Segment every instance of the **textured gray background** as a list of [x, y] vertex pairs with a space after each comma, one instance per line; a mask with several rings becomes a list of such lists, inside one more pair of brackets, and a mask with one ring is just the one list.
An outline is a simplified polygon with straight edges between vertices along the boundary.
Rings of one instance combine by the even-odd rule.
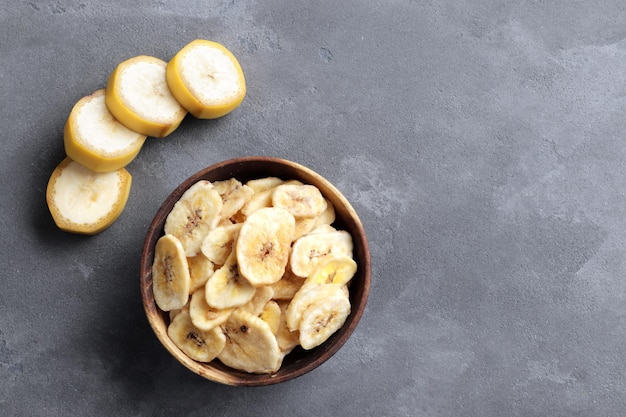
[[[0, 229], [3, 269], [0, 286], [0, 415], [13, 416], [278, 416], [624, 416], [626, 357], [626, 181], [626, 10], [623, 0], [601, 1], [482, 0], [244, 1], [30, 1], [4, 1], [0, 7], [1, 178]], [[318, 171], [342, 190], [361, 216], [369, 236], [373, 265], [373, 285], [367, 309], [353, 337], [329, 362], [299, 379], [266, 388], [230, 388], [205, 381], [171, 359], [151, 332], [143, 314], [138, 287], [139, 255], [147, 226], [161, 202], [178, 183], [201, 168], [226, 158], [259, 154], [288, 158]], [[71, 236], [56, 230], [43, 199], [48, 176], [63, 157], [62, 128], [73, 105], [80, 98], [103, 86], [117, 63], [141, 53], [167, 59], [195, 37], [223, 42], [239, 58], [248, 81], [248, 95], [237, 111], [218, 121], [187, 120], [168, 139], [150, 140], [128, 168], [134, 179], [128, 207], [112, 228], [94, 237]]]

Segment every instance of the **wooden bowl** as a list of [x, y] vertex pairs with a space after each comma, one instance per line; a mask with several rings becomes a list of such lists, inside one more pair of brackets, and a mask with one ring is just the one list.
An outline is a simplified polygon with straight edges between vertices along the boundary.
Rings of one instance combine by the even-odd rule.
[[[200, 171], [186, 180], [173, 191], [158, 210], [148, 230], [143, 249], [140, 268], [140, 282], [143, 304], [149, 322], [157, 337], [166, 349], [179, 361], [190, 370], [207, 379], [219, 383], [235, 386], [260, 386], [274, 384], [290, 380], [311, 371], [326, 361], [342, 347], [355, 329], [364, 311], [369, 292], [371, 273], [370, 256], [365, 231], [357, 214], [349, 202], [331, 183], [315, 172], [299, 164], [278, 158], [254, 156], [236, 158], [218, 163]], [[251, 374], [235, 370], [224, 365], [216, 359], [210, 363], [200, 363], [190, 359], [171, 341], [167, 334], [169, 315], [158, 308], [153, 297], [151, 270], [156, 242], [163, 233], [165, 220], [175, 203], [190, 186], [202, 179], [213, 181], [235, 178], [243, 182], [251, 179], [275, 176], [286, 180], [293, 179], [317, 186], [325, 197], [333, 203], [336, 213], [335, 227], [347, 231], [352, 235], [354, 247], [353, 256], [359, 268], [350, 285], [351, 313], [343, 327], [317, 348], [307, 351], [297, 347], [285, 358], [279, 371], [273, 374]]]

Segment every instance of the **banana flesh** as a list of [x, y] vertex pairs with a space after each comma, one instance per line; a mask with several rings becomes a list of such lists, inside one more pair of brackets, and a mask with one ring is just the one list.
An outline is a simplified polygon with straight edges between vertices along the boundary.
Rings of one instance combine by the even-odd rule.
[[89, 169], [98, 172], [110, 172], [125, 167], [136, 157], [146, 140], [146, 136], [130, 130], [114, 118], [106, 106], [105, 101], [105, 89], [100, 89], [88, 96], [81, 98], [73, 107], [64, 128], [64, 146], [67, 156]]
[[212, 119], [224, 116], [232, 111], [240, 105], [246, 95], [246, 85], [244, 75], [238, 60], [229, 50], [222, 45], [208, 40], [197, 39], [191, 42], [181, 49], [168, 63], [166, 71], [166, 77], [169, 88], [178, 101], [195, 117], [201, 119]]
[[115, 69], [109, 78], [106, 88], [105, 102], [108, 109], [118, 121], [131, 130], [147, 136], [162, 138], [173, 132], [181, 123], [187, 112], [172, 94], [167, 84], [166, 77], [166, 62], [152, 56], [137, 56], [120, 63]]
[[121, 214], [128, 200], [132, 179], [131, 175], [123, 168], [111, 172], [101, 173], [93, 171], [67, 157], [54, 170], [49, 180], [46, 191], [46, 201], [54, 221], [60, 229], [68, 232], [92, 235], [99, 233], [111, 225]]

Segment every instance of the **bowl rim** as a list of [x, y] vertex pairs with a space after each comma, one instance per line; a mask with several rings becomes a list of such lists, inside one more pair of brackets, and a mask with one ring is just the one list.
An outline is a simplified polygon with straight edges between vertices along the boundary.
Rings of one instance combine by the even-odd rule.
[[[364, 312], [369, 294], [371, 282], [371, 260], [368, 242], [364, 227], [358, 215], [346, 197], [331, 183], [318, 173], [303, 165], [286, 159], [269, 156], [245, 156], [228, 159], [215, 163], [196, 172], [180, 183], [161, 204], [150, 223], [143, 244], [140, 266], [140, 289], [144, 311], [151, 327], [157, 338], [170, 354], [188, 369], [204, 378], [217, 383], [234, 386], [265, 386], [288, 381], [303, 375], [318, 367], [332, 357], [345, 343], [357, 326]], [[303, 358], [295, 361], [292, 368], [281, 373], [281, 369], [276, 374], [251, 374], [231, 369], [219, 363], [204, 364], [188, 358], [167, 336], [164, 314], [156, 305], [152, 290], [152, 265], [156, 240], [163, 234], [163, 225], [168, 213], [186, 189], [198, 181], [212, 177], [212, 173], [225, 172], [210, 181], [223, 180], [236, 177], [240, 169], [253, 164], [261, 166], [268, 163], [275, 169], [285, 168], [298, 174], [299, 179], [305, 183], [315, 182], [325, 198], [332, 194], [333, 203], [340, 205], [342, 210], [349, 215], [339, 221], [343, 223], [350, 221], [358, 236], [353, 236], [353, 241], [359, 245], [360, 262], [357, 274], [362, 277], [357, 294], [353, 295], [350, 290], [351, 304], [355, 298], [359, 303], [351, 312], [347, 323], [326, 342], [310, 351], [300, 353]], [[162, 323], [158, 322], [157, 317], [161, 317]], [[315, 352], [312, 357], [309, 352]]]

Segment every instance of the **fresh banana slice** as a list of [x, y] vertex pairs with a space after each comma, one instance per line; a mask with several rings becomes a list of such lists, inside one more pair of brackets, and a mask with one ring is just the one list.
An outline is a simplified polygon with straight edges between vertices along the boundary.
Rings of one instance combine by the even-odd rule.
[[242, 225], [241, 223], [237, 223], [225, 226], [219, 226], [209, 231], [201, 245], [201, 252], [210, 260], [217, 265], [223, 265], [232, 251]]
[[93, 235], [105, 230], [120, 216], [128, 200], [132, 179], [131, 175], [124, 168], [108, 173], [99, 173], [91, 170], [72, 160], [68, 157], [59, 164], [52, 173], [47, 185], [46, 199], [50, 212], [57, 227], [67, 232]]
[[171, 234], [175, 236], [180, 240], [184, 247], [186, 256], [191, 257], [197, 255], [200, 251], [201, 244], [209, 231], [215, 228], [220, 218], [222, 207], [222, 201], [219, 195], [210, 182], [206, 180], [200, 180], [183, 193], [181, 197], [175, 204], [165, 221], [164, 230], [166, 234]]
[[314, 218], [319, 216], [326, 208], [326, 200], [321, 193], [318, 188], [312, 185], [305, 184], [301, 185], [289, 184], [284, 184], [277, 187], [272, 195], [272, 206], [277, 207], [284, 208], [297, 218]]
[[204, 288], [200, 288], [192, 293], [189, 305], [189, 314], [192, 322], [195, 327], [201, 330], [207, 331], [224, 323], [234, 310], [234, 308], [218, 309], [209, 306], [206, 301]]
[[357, 270], [357, 264], [350, 256], [337, 256], [329, 259], [318, 267], [310, 276], [306, 278], [304, 285], [315, 284], [327, 284], [346, 285], [354, 276]]
[[245, 185], [253, 189], [254, 192], [257, 193], [271, 189], [272, 189], [284, 183], [284, 180], [277, 177], [263, 177], [265, 178], [254, 179], [247, 181]]
[[189, 43], [176, 54], [167, 65], [167, 81], [172, 93], [183, 106], [194, 116], [201, 119], [214, 119], [226, 115], [240, 105], [246, 95], [246, 87], [244, 75], [239, 63], [236, 58], [229, 50], [219, 43], [201, 39], [197, 39]]
[[159, 308], [164, 311], [168, 311], [182, 308], [187, 302], [189, 297], [190, 277], [188, 263], [181, 243], [175, 236], [166, 234], [159, 239], [155, 246], [154, 260], [152, 267], [153, 289], [155, 301]]
[[248, 312], [239, 309], [233, 312], [222, 328], [226, 338], [226, 343], [224, 348], [218, 356], [219, 360], [227, 366], [242, 371], [260, 374], [276, 372], [281, 365], [283, 356], [278, 346], [277, 340], [268, 324], [260, 318]]
[[255, 293], [251, 300], [247, 302], [247, 303], [237, 308], [247, 311], [256, 316], [260, 315], [266, 303], [272, 299], [274, 292], [272, 288], [268, 286], [262, 286], [257, 288]]
[[299, 341], [303, 349], [308, 350], [318, 346], [324, 342], [333, 334], [343, 326], [351, 311], [351, 306], [348, 297], [340, 290], [329, 296], [318, 298], [311, 304], [306, 309], [302, 314], [299, 326]]
[[219, 326], [207, 331], [201, 330], [194, 326], [188, 311], [184, 310], [177, 314], [168, 327], [167, 333], [174, 344], [180, 349], [190, 358], [196, 361], [203, 362], [209, 362], [216, 358], [224, 349], [226, 342], [226, 337]]
[[291, 300], [304, 283], [306, 279], [295, 275], [288, 266], [282, 278], [278, 281], [271, 285], [274, 292], [273, 299], [276, 300]]
[[236, 244], [236, 250], [237, 260], [241, 274], [254, 286], [269, 285], [279, 280], [285, 272], [285, 268], [289, 258], [290, 249], [293, 238], [295, 225], [295, 219], [289, 212], [283, 209], [270, 207], [257, 210], [248, 217], [242, 226]]
[[201, 253], [195, 256], [187, 258], [190, 275], [190, 293], [193, 293], [197, 289], [203, 287], [206, 283], [208, 279], [214, 272], [214, 264]]
[[116, 119], [126, 127], [141, 134], [153, 137], [165, 137], [175, 130], [181, 123], [187, 112], [170, 92], [166, 79], [166, 69], [167, 63], [157, 58], [149, 56], [137, 56], [120, 63], [115, 69], [109, 78], [106, 88], [106, 106]]
[[289, 305], [289, 301], [281, 300], [277, 302], [281, 312], [279, 324], [278, 329], [276, 333], [276, 337], [278, 345], [282, 352], [287, 353], [291, 352], [300, 343], [299, 338], [299, 330], [290, 331], [287, 326], [286, 313]]
[[223, 203], [223, 207], [221, 217], [222, 220], [229, 219], [237, 213], [250, 199], [254, 193], [253, 189], [243, 184], [239, 181], [233, 178], [232, 179], [213, 182], [214, 187], [222, 199]]
[[105, 89], [100, 89], [88, 96], [81, 98], [72, 109], [64, 128], [64, 146], [66, 154], [73, 160], [90, 169], [97, 172], [110, 172], [125, 167], [137, 156], [144, 143], [146, 136], [130, 130], [116, 120], [105, 105]]
[[312, 233], [302, 237], [295, 241], [293, 245], [290, 260], [290, 265], [293, 272], [297, 275], [303, 277], [307, 277], [323, 263], [331, 258], [343, 256], [348, 256], [352, 258], [353, 244], [351, 235], [345, 230], [325, 232]]
[[274, 335], [277, 335], [279, 329], [281, 312], [280, 308], [277, 302], [273, 300], [269, 300], [265, 305], [259, 315], [259, 317], [269, 325], [271, 330]]
[[253, 286], [240, 274], [234, 250], [224, 264], [210, 277], [205, 286], [205, 295], [207, 303], [212, 307], [218, 309], [224, 309], [244, 305], [252, 299], [257, 289]]

